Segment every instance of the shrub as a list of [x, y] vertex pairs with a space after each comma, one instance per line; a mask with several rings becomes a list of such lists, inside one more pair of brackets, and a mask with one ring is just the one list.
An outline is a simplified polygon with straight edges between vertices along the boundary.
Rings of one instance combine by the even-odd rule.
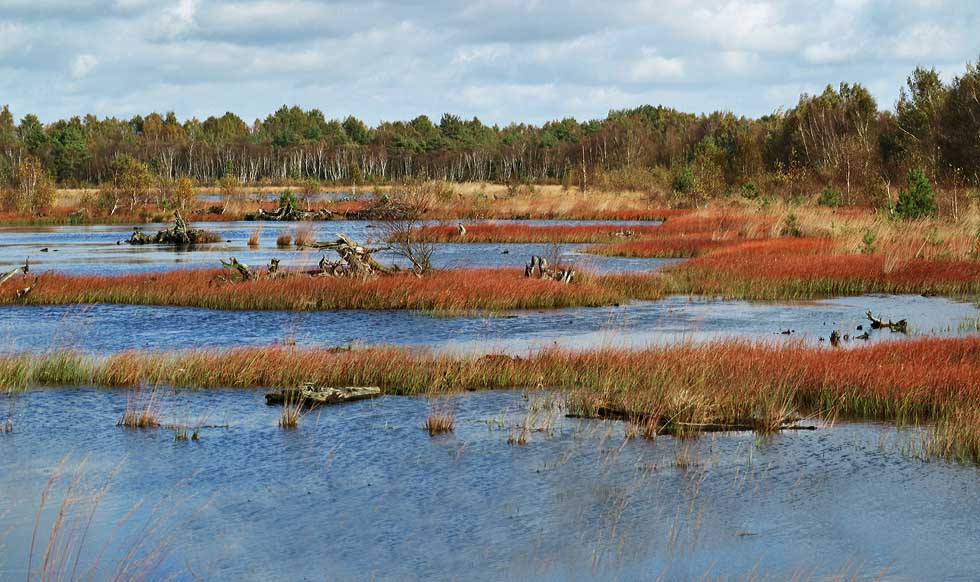
[[754, 200], [758, 198], [761, 193], [757, 185], [753, 182], [746, 182], [742, 187], [740, 193], [742, 197], [747, 199]]
[[2, 191], [2, 206], [7, 210], [13, 210], [24, 213], [40, 214], [48, 210], [52, 204], [55, 197], [56, 191], [53, 181], [49, 178], [40, 161], [31, 155], [22, 159], [17, 165], [14, 172], [11, 187]]
[[289, 206], [298, 207], [298, 200], [296, 195], [291, 189], [286, 189], [280, 193], [278, 198], [278, 202], [280, 206]]
[[694, 174], [689, 166], [684, 168], [681, 173], [677, 175], [673, 182], [673, 188], [675, 192], [689, 194], [694, 191], [695, 183]]
[[218, 184], [223, 196], [229, 198], [235, 198], [241, 194], [241, 183], [235, 174], [228, 173], [219, 180]]
[[821, 192], [817, 202], [819, 206], [838, 207], [843, 204], [843, 193], [832, 185], [827, 185], [822, 192]]
[[863, 245], [860, 251], [865, 254], [869, 254], [873, 253], [876, 249], [875, 240], [876, 242], [876, 234], [872, 230], [868, 229], [864, 232], [862, 239]]
[[300, 192], [300, 199], [307, 209], [307, 210], [311, 210], [313, 204], [317, 199], [321, 191], [321, 187], [320, 183], [316, 178], [310, 177], [303, 182]]
[[794, 212], [790, 212], [786, 217], [783, 224], [781, 232], [782, 236], [795, 237], [802, 237], [803, 234], [800, 228], [798, 217]]
[[191, 210], [196, 203], [197, 199], [194, 182], [189, 176], [181, 176], [175, 183], [170, 204], [174, 208], [185, 212]]
[[912, 220], [936, 214], [938, 209], [936, 203], [935, 194], [929, 181], [921, 169], [913, 169], [909, 171], [907, 189], [900, 191], [895, 211], [902, 219]]

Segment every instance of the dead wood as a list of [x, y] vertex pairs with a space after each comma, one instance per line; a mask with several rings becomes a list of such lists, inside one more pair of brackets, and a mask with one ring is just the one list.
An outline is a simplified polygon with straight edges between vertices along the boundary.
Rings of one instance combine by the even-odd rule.
[[17, 274], [22, 273], [26, 275], [30, 271], [29, 262], [29, 257], [23, 266], [18, 267], [3, 275], [0, 279], [0, 286], [16, 276]]
[[19, 299], [26, 297], [37, 285], [39, 281], [39, 276], [35, 275], [32, 283], [26, 287], [21, 289], [18, 289], [15, 296]]
[[893, 332], [907, 333], [907, 320], [903, 319], [898, 321], [885, 320], [875, 317], [870, 310], [865, 313], [871, 323], [871, 329], [876, 329], [887, 328]]
[[552, 280], [564, 283], [569, 283], [575, 275], [575, 271], [571, 269], [562, 269], [554, 270], [550, 269], [546, 258], [534, 255], [525, 267], [525, 277], [530, 278], [535, 278]]
[[285, 388], [266, 394], [266, 404], [303, 403], [304, 406], [313, 407], [324, 405], [331, 405], [379, 397], [381, 393], [380, 387], [321, 387], [309, 382], [298, 388]]
[[240, 276], [242, 281], [253, 280], [257, 278], [256, 272], [246, 264], [242, 263], [232, 256], [228, 261], [220, 260], [223, 267], [236, 273]]
[[335, 276], [365, 276], [378, 273], [385, 274], [393, 272], [394, 268], [380, 263], [373, 257], [374, 253], [387, 250], [391, 247], [371, 248], [362, 246], [343, 234], [338, 234], [335, 241], [313, 243], [313, 248], [333, 250], [339, 255], [341, 261], [335, 262], [327, 261], [325, 257], [319, 263], [320, 270], [318, 274], [325, 274]]
[[[757, 421], [753, 419], [737, 419], [726, 421], [695, 423], [671, 421], [656, 415], [609, 407], [597, 407], [593, 413], [570, 413], [565, 416], [571, 418], [613, 420], [617, 420], [640, 424], [656, 422], [656, 435], [686, 435], [702, 433], [729, 432], [742, 432], [755, 431], [769, 427], [771, 423]], [[817, 430], [816, 425], [799, 425], [800, 419], [788, 418], [779, 423], [777, 430]]]
[[162, 230], [151, 236], [143, 232], [141, 228], [135, 226], [131, 237], [126, 242], [131, 245], [162, 244], [177, 246], [185, 246], [206, 243], [218, 242], [220, 238], [216, 234], [200, 229], [189, 228], [179, 211], [175, 211], [175, 221], [172, 227]]
[[325, 209], [313, 211], [304, 211], [297, 208], [290, 202], [281, 205], [275, 210], [270, 212], [260, 208], [257, 212], [246, 214], [245, 220], [252, 221], [297, 221], [320, 220], [330, 220], [334, 213], [329, 210]]

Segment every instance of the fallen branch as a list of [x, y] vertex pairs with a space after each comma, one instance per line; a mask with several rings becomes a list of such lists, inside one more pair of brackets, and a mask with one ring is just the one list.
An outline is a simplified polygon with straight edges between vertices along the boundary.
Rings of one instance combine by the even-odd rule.
[[150, 236], [143, 232], [139, 227], [135, 227], [131, 237], [126, 242], [131, 245], [162, 244], [177, 246], [184, 246], [197, 244], [218, 242], [222, 239], [216, 234], [202, 229], [189, 228], [179, 212], [175, 210], [175, 223], [171, 228], [158, 231], [156, 235]]
[[304, 211], [297, 208], [291, 203], [281, 204], [276, 210], [270, 212], [260, 208], [257, 212], [244, 215], [246, 221], [296, 221], [319, 220], [328, 220], [332, 218], [333, 214], [330, 210], [324, 209], [313, 211]]
[[26, 297], [37, 285], [39, 281], [39, 278], [36, 274], [32, 283], [28, 286], [24, 288], [17, 290], [16, 297], [19, 299]]
[[678, 422], [664, 419], [656, 415], [607, 407], [597, 407], [593, 413], [570, 413], [565, 416], [571, 418], [613, 420], [617, 420], [639, 424], [643, 424], [653, 421], [657, 423], [656, 434], [676, 436], [703, 433], [732, 432], [744, 432], [774, 429], [778, 431], [791, 430], [800, 430], [804, 431], [817, 430], [816, 426], [798, 424], [800, 419], [788, 418], [776, 424], [752, 419], [738, 419], [726, 422], [708, 422], [700, 423]]
[[874, 329], [887, 328], [893, 332], [907, 333], [907, 320], [904, 319], [894, 322], [890, 320], [883, 320], [875, 317], [869, 309], [866, 314], [871, 323], [871, 328]]
[[325, 256], [320, 262], [320, 273], [336, 276], [354, 276], [361, 275], [365, 276], [377, 273], [387, 274], [396, 269], [382, 264], [371, 255], [377, 252], [387, 250], [391, 247], [371, 248], [362, 246], [343, 234], [337, 234], [337, 240], [328, 242], [317, 242], [311, 245], [315, 248], [333, 250], [340, 256], [341, 262], [333, 263], [326, 261]]
[[[254, 270], [246, 264], [239, 262], [233, 255], [228, 262], [219, 259], [224, 268], [237, 272], [241, 277], [243, 281], [253, 280], [257, 278], [257, 276]], [[278, 266], [278, 262], [276, 262], [276, 267]]]
[[267, 404], [283, 404], [289, 402], [301, 402], [305, 406], [312, 407], [337, 404], [378, 397], [382, 394], [379, 387], [319, 387], [312, 383], [307, 383], [298, 388], [287, 388], [265, 394]]
[[550, 270], [547, 259], [534, 255], [525, 267], [525, 277], [530, 278], [548, 279], [564, 283], [570, 283], [575, 274], [575, 270], [570, 269]]
[[23, 266], [18, 267], [7, 273], [0, 278], [0, 285], [2, 285], [14, 277], [19, 273], [27, 274], [30, 270], [29, 265], [29, 257]]

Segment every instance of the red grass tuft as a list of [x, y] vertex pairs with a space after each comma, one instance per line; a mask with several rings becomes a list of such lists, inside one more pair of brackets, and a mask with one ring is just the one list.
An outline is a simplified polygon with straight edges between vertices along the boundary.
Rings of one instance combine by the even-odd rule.
[[0, 288], [0, 303], [61, 304], [96, 303], [190, 306], [219, 309], [284, 309], [307, 310], [350, 309], [409, 309], [451, 312], [475, 310], [493, 311], [606, 305], [626, 301], [632, 292], [648, 298], [661, 297], [664, 286], [660, 277], [650, 274], [594, 276], [582, 272], [572, 284], [524, 277], [521, 270], [497, 269], [462, 269], [435, 272], [425, 277], [404, 273], [365, 279], [355, 278], [311, 277], [304, 275], [240, 282], [224, 281], [222, 270], [178, 270], [160, 273], [105, 276], [43, 274], [35, 289], [23, 300], [16, 297], [14, 287]]

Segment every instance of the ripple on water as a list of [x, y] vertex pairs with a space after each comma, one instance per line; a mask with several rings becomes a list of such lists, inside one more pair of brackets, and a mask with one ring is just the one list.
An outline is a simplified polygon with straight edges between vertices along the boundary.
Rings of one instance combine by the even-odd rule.
[[[674, 296], [655, 302], [636, 302], [620, 306], [516, 312], [500, 316], [435, 317], [413, 311], [384, 311], [258, 312], [124, 305], [55, 306], [0, 306], [0, 351], [42, 350], [52, 348], [72, 348], [87, 352], [103, 353], [135, 348], [170, 349], [267, 345], [279, 342], [293, 342], [304, 347], [354, 343], [428, 346], [448, 351], [520, 353], [555, 345], [577, 348], [614, 347], [640, 347], [680, 341], [702, 341], [726, 338], [781, 341], [802, 339], [816, 344], [836, 329], [845, 334], [858, 335], [857, 326], [867, 327], [865, 312], [869, 309], [886, 317], [909, 319], [912, 337], [927, 335], [955, 336], [976, 333], [979, 313], [975, 304], [938, 297], [870, 295], [800, 303], [769, 303], [693, 298]], [[907, 336], [886, 331], [872, 332], [871, 341], [897, 340]], [[857, 339], [847, 345], [863, 345]]]
[[[227, 242], [186, 249], [170, 249], [157, 246], [132, 246], [118, 243], [128, 238], [133, 228], [127, 225], [58, 226], [54, 227], [0, 227], [0, 270], [8, 270], [22, 264], [28, 256], [36, 271], [51, 270], [81, 274], [118, 274], [168, 269], [218, 267], [218, 261], [232, 255], [252, 266], [266, 264], [274, 257], [282, 259], [282, 267], [302, 267], [316, 264], [322, 254], [311, 250], [277, 249], [275, 240], [281, 234], [293, 234], [298, 223], [215, 222], [194, 224], [195, 226], [219, 233]], [[522, 267], [531, 255], [553, 256], [555, 245], [490, 243], [454, 244], [438, 244], [432, 260], [437, 268], [478, 267]], [[599, 272], [649, 270], [674, 262], [673, 260], [602, 257], [581, 254], [582, 243], [558, 246], [565, 261]], [[325, 221], [310, 224], [318, 241], [333, 239], [340, 232], [362, 242], [376, 243], [383, 234], [369, 221]], [[598, 224], [624, 225], [657, 223], [578, 221], [516, 221], [527, 225]], [[378, 254], [382, 260], [407, 266], [406, 260], [389, 252]], [[246, 243], [255, 229], [260, 229], [260, 248], [251, 248]], [[145, 224], [138, 227], [151, 232], [167, 226], [162, 224]], [[515, 221], [495, 221], [503, 224]]]
[[[624, 578], [726, 576], [754, 571], [781, 579], [800, 570], [830, 572], [856, 562], [873, 575], [891, 565], [890, 574], [905, 579], [969, 579], [980, 567], [974, 548], [980, 538], [972, 519], [980, 509], [977, 471], [970, 467], [916, 461], [901, 455], [899, 441], [912, 436], [878, 425], [840, 424], [831, 429], [759, 439], [749, 434], [716, 435], [689, 442], [663, 438], [623, 442], [621, 424], [557, 418], [551, 433], [533, 433], [528, 446], [507, 446], [508, 428], [521, 420], [528, 404], [519, 392], [476, 393], [454, 398], [456, 432], [432, 439], [420, 427], [431, 405], [423, 398], [389, 397], [324, 410], [305, 416], [295, 431], [276, 428], [277, 408], [265, 406], [259, 391], [220, 390], [159, 394], [157, 402], [164, 419], [208, 416], [208, 422], [230, 426], [203, 430], [201, 442], [176, 442], [168, 430], [135, 431], [113, 426], [127, 401], [124, 392], [50, 389], [21, 395], [14, 414], [15, 432], [0, 437], [0, 515], [8, 532], [0, 578], [21, 577], [40, 492], [53, 466], [70, 452], [69, 470], [87, 455], [87, 474], [106, 475], [124, 459], [90, 533], [91, 546], [99, 549], [119, 518], [139, 499], [181, 508], [173, 518], [172, 565], [189, 565], [208, 578], [292, 579], [319, 578], [325, 571], [338, 578], [418, 578], [467, 571], [467, 577]], [[140, 510], [119, 536], [133, 532], [149, 512]], [[680, 450], [695, 461], [687, 471], [674, 466]]]

